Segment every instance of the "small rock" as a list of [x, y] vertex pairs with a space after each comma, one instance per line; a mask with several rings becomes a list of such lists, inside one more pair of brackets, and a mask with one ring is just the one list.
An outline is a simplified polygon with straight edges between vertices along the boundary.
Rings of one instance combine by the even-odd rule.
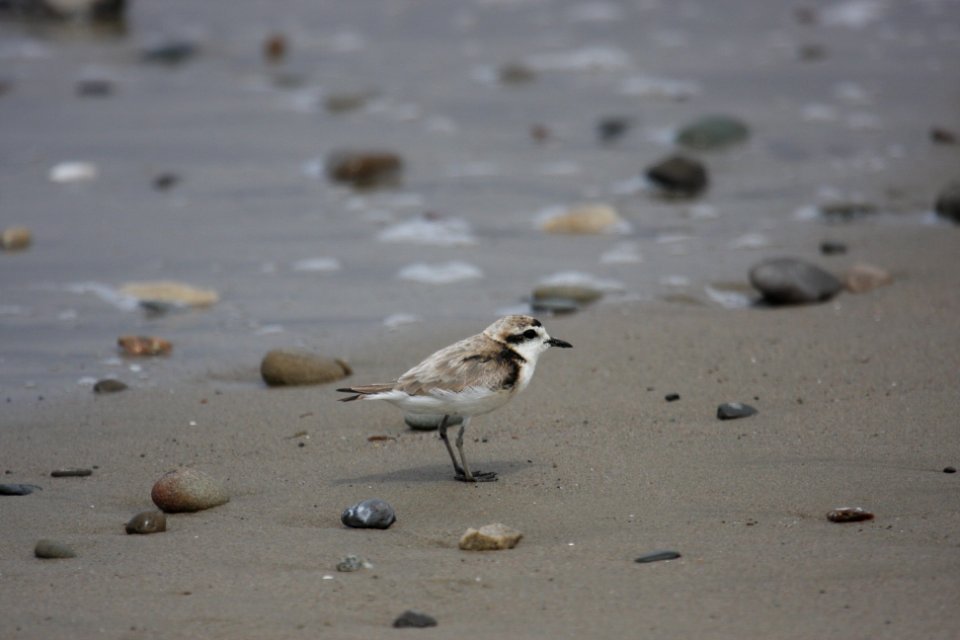
[[140, 357], [146, 357], [164, 355], [169, 354], [172, 349], [172, 344], [168, 341], [160, 338], [147, 336], [121, 336], [117, 341], [119, 347], [124, 355]]
[[[437, 430], [444, 415], [418, 414], [405, 414], [404, 419], [405, 424], [412, 430], [421, 431], [428, 431]], [[453, 416], [448, 419], [447, 426], [450, 427], [462, 424], [463, 418], [459, 416]]]
[[459, 549], [479, 551], [510, 549], [515, 547], [524, 535], [517, 530], [500, 523], [494, 523], [478, 528], [468, 528], [459, 541]]
[[287, 56], [288, 50], [288, 42], [286, 37], [280, 33], [275, 33], [268, 36], [264, 41], [262, 47], [262, 53], [266, 62], [273, 64], [278, 64], [284, 61]]
[[877, 213], [879, 209], [875, 204], [859, 200], [839, 200], [820, 204], [818, 207], [821, 217], [830, 222], [845, 223], [851, 222]]
[[874, 514], [859, 507], [843, 507], [829, 511], [826, 515], [827, 519], [833, 522], [840, 523], [866, 521], [874, 519]]
[[189, 284], [173, 281], [145, 281], [124, 283], [119, 289], [121, 293], [137, 299], [142, 302], [162, 303], [187, 307], [207, 307], [219, 302], [219, 295], [215, 290], [199, 288]]
[[863, 293], [890, 284], [893, 280], [892, 275], [887, 271], [877, 266], [866, 264], [856, 264], [848, 269], [844, 275], [844, 284], [847, 290], [853, 293]]
[[398, 154], [387, 151], [350, 151], [342, 150], [331, 153], [327, 158], [326, 169], [328, 177], [331, 181], [349, 184], [358, 189], [390, 186], [394, 186], [400, 182], [403, 169], [403, 160]]
[[167, 513], [194, 512], [218, 506], [228, 502], [230, 498], [222, 484], [204, 472], [189, 467], [170, 471], [163, 475], [154, 485], [151, 492], [151, 497], [156, 506]]
[[351, 506], [344, 510], [341, 516], [341, 520], [344, 525], [354, 528], [369, 528], [388, 529], [396, 520], [395, 513], [391, 505], [381, 499], [368, 499]]
[[76, 23], [88, 20], [94, 22], [109, 22], [122, 21], [127, 5], [126, 0], [40, 0], [34, 4], [39, 5], [43, 17], [50, 19], [65, 20]]
[[51, 472], [51, 477], [59, 478], [70, 477], [86, 477], [92, 475], [92, 469], [84, 468], [63, 468]]
[[564, 212], [549, 217], [541, 222], [540, 227], [544, 232], [562, 234], [597, 234], [617, 232], [622, 231], [626, 224], [613, 207], [605, 204], [589, 204], [570, 209]]
[[91, 181], [97, 178], [99, 171], [97, 165], [87, 162], [63, 162], [52, 167], [49, 172], [49, 178], [52, 182], [61, 183], [75, 183]]
[[602, 143], [607, 144], [613, 143], [625, 135], [633, 125], [633, 120], [627, 117], [615, 116], [609, 116], [601, 119], [596, 126], [596, 132], [598, 140]]
[[530, 305], [533, 312], [540, 314], [560, 315], [573, 313], [581, 309], [582, 305], [575, 300], [567, 298], [553, 297], [539, 297], [531, 300]]
[[166, 517], [164, 513], [160, 511], [145, 511], [135, 515], [131, 520], [126, 523], [125, 530], [127, 534], [148, 534], [166, 531]]
[[674, 402], [679, 400], [680, 398], [680, 394], [678, 393], [669, 393], [667, 394], [666, 394], [664, 399], [668, 402]]
[[41, 490], [41, 487], [37, 486], [38, 485], [10, 483], [11, 484], [0, 484], [0, 495], [17, 496], [29, 495], [35, 490]]
[[571, 284], [544, 284], [536, 287], [533, 292], [532, 297], [534, 304], [538, 301], [548, 299], [558, 299], [569, 300], [581, 305], [586, 305], [598, 300], [603, 296], [603, 292], [595, 288], [587, 286]]
[[339, 572], [354, 572], [364, 568], [371, 568], [372, 564], [368, 562], [364, 559], [356, 555], [351, 554], [342, 559], [336, 566], [336, 570]]
[[960, 181], [947, 185], [938, 195], [935, 204], [935, 210], [938, 216], [948, 219], [955, 223], [960, 224]]
[[358, 91], [360, 92], [331, 94], [326, 97], [324, 103], [325, 109], [331, 113], [342, 113], [356, 110], [365, 106], [376, 94], [371, 91]]
[[532, 68], [522, 63], [514, 62], [502, 65], [498, 70], [498, 78], [500, 83], [510, 85], [515, 85], [533, 82], [536, 78], [536, 73]]
[[341, 379], [352, 374], [352, 370], [347, 363], [339, 359], [330, 358], [303, 351], [281, 350], [272, 350], [265, 355], [261, 363], [261, 376], [268, 386], [289, 386], [319, 384], [326, 383]]
[[28, 248], [32, 243], [32, 233], [27, 227], [15, 226], [4, 230], [0, 236], [0, 248], [6, 251], [18, 251]]
[[90, 78], [83, 78], [78, 81], [75, 88], [77, 95], [83, 97], [105, 97], [110, 96], [113, 92], [113, 82], [109, 79], [92, 77]]
[[737, 118], [723, 115], [714, 115], [704, 117], [684, 127], [677, 133], [676, 142], [685, 147], [700, 151], [708, 151], [719, 150], [744, 141], [749, 135], [749, 129], [747, 125]]
[[676, 559], [682, 557], [679, 552], [670, 550], [661, 550], [647, 553], [640, 556], [635, 559], [635, 563], [650, 563], [660, 561], [664, 561]]
[[407, 610], [393, 621], [393, 628], [424, 628], [437, 626], [437, 620], [434, 618], [424, 613], [411, 610]]
[[153, 43], [141, 49], [141, 59], [147, 63], [160, 64], [173, 67], [183, 64], [198, 54], [200, 49], [197, 43], [182, 38], [172, 38]]
[[[956, 468], [952, 466], [948, 466], [943, 468], [943, 473], [950, 474], [956, 473]], [[29, 486], [31, 485], [26, 485]]]
[[742, 418], [754, 415], [759, 412], [755, 408], [747, 404], [735, 402], [725, 403], [718, 406], [717, 413], [717, 418], [721, 420], [726, 420]]
[[74, 558], [76, 555], [75, 551], [67, 545], [59, 542], [47, 539], [41, 539], [36, 544], [34, 552], [37, 558], [48, 559]]
[[103, 379], [96, 382], [93, 386], [94, 393], [101, 394], [115, 393], [128, 389], [128, 385], [127, 385], [121, 381], [114, 379]]
[[828, 300], [838, 293], [843, 287], [842, 283], [833, 275], [812, 264], [792, 258], [773, 258], [760, 263], [751, 268], [749, 275], [750, 282], [762, 294], [765, 301], [774, 305], [807, 304], [821, 302]]
[[647, 178], [656, 188], [659, 194], [665, 197], [682, 198], [695, 197], [704, 191], [708, 185], [708, 177], [707, 170], [704, 164], [698, 160], [681, 155], [672, 155], [647, 168], [645, 174]]
[[820, 253], [824, 255], [839, 255], [847, 253], [848, 248], [845, 243], [833, 241], [823, 241], [820, 245]]
[[162, 191], [170, 189], [180, 182], [181, 178], [178, 174], [171, 172], [162, 172], [156, 175], [155, 175], [152, 181], [152, 185], [155, 190]]
[[530, 135], [533, 141], [539, 144], [542, 144], [548, 141], [553, 135], [551, 130], [548, 126], [541, 124], [535, 124], [530, 126]]
[[933, 127], [930, 131], [930, 138], [935, 143], [949, 145], [957, 144], [958, 140], [958, 135], [955, 131], [940, 127]]

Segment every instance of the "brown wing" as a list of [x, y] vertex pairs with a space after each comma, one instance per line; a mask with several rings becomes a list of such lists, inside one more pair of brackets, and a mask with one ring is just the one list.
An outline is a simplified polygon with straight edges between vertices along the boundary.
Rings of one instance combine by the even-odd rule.
[[482, 334], [478, 334], [442, 349], [405, 373], [399, 378], [395, 387], [411, 395], [423, 395], [435, 390], [458, 392], [468, 387], [477, 387], [498, 390], [511, 387], [518, 377], [520, 355]]

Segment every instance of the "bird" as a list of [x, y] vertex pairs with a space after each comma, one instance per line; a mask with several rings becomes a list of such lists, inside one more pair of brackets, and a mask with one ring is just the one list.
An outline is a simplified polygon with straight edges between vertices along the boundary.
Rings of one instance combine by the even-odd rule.
[[[472, 417], [488, 413], [504, 405], [528, 386], [534, 373], [539, 357], [551, 347], [572, 348], [571, 343], [550, 336], [539, 319], [525, 315], [509, 315], [499, 319], [477, 334], [440, 349], [406, 372], [393, 382], [338, 388], [338, 392], [354, 394], [338, 400], [343, 402], [378, 400], [385, 401], [411, 414], [442, 415], [438, 431], [453, 463], [456, 480], [467, 482], [487, 482], [497, 480], [496, 472], [471, 471], [464, 454], [463, 443], [464, 432]], [[459, 454], [459, 461], [447, 436], [448, 425], [458, 417], [462, 420], [455, 443]]]

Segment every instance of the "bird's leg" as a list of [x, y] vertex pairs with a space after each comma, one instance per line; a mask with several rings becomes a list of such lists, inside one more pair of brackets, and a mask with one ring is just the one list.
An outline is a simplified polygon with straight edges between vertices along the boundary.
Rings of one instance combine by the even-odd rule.
[[463, 468], [462, 473], [457, 475], [456, 479], [463, 481], [474, 482], [488, 482], [497, 480], [497, 474], [494, 472], [481, 472], [471, 473], [466, 460], [463, 447], [463, 438], [465, 429], [469, 423], [470, 417], [464, 417], [460, 427], [456, 441], [456, 445], [459, 452]]
[[458, 477], [465, 476], [464, 471], [457, 460], [452, 447], [448, 439], [447, 432], [447, 426], [449, 419], [449, 415], [444, 415], [438, 427], [439, 435], [446, 447], [453, 463], [455, 474]]

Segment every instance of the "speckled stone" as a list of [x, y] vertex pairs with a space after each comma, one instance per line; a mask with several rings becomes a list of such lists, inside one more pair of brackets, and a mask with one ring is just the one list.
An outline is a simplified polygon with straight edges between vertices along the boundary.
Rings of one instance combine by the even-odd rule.
[[34, 552], [37, 558], [47, 559], [76, 558], [76, 552], [67, 545], [59, 542], [47, 539], [41, 539], [36, 544]]
[[202, 471], [189, 468], [183, 468], [167, 472], [154, 485], [151, 492], [151, 499], [159, 508], [168, 513], [199, 511], [221, 505], [229, 501], [229, 496], [221, 483]]
[[734, 402], [719, 404], [717, 411], [717, 418], [721, 420], [728, 420], [742, 418], [756, 414], [757, 410], [750, 405], [744, 403]]

